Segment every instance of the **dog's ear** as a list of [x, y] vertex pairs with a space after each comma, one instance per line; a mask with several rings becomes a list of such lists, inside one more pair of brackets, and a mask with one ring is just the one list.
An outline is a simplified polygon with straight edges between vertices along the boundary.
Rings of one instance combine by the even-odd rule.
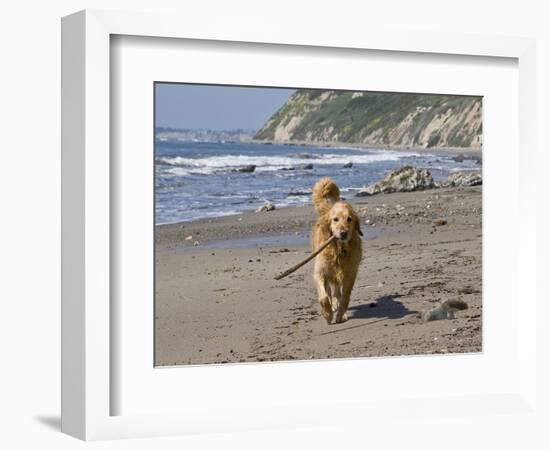
[[320, 217], [318, 224], [322, 236], [324, 240], [326, 240], [332, 236], [332, 232], [330, 226], [330, 218], [328, 214], [324, 214], [324, 215]]

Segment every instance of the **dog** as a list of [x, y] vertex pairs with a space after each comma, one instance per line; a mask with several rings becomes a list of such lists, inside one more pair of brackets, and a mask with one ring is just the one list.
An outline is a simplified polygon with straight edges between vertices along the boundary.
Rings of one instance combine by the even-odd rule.
[[314, 205], [319, 217], [312, 230], [312, 246], [314, 251], [332, 236], [337, 237], [315, 258], [314, 272], [313, 276], [318, 295], [322, 315], [330, 325], [335, 312], [335, 323], [341, 323], [347, 320], [347, 310], [360, 263], [362, 258], [362, 234], [359, 217], [350, 204], [340, 199], [340, 190], [333, 180], [324, 177], [315, 184], [312, 195]]

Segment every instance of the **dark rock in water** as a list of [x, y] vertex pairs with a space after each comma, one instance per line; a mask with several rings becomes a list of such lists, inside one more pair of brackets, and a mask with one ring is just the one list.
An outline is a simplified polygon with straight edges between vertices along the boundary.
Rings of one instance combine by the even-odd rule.
[[482, 163], [482, 157], [481, 155], [475, 154], [465, 155], [461, 153], [461, 154], [457, 155], [452, 158], [453, 161], [461, 163], [465, 161], [466, 160], [471, 160], [476, 162], [476, 164], [481, 165]]
[[431, 173], [425, 169], [418, 169], [412, 166], [404, 166], [388, 174], [383, 180], [362, 189], [355, 195], [359, 197], [382, 193], [405, 192], [429, 189], [436, 187]]
[[465, 158], [464, 154], [460, 153], [462, 154], [457, 155], [452, 158], [453, 160], [453, 161], [462, 163], [465, 159]]
[[256, 165], [248, 165], [240, 167], [239, 167], [232, 170], [232, 172], [251, 173], [255, 171], [256, 167]]
[[352, 162], [349, 162], [345, 164], [341, 167], [344, 168], [352, 168], [353, 164]]
[[316, 155], [308, 153], [298, 153], [297, 156], [302, 159], [316, 159], [317, 157]]
[[308, 170], [312, 170], [313, 168], [313, 164], [310, 163], [299, 166], [293, 167], [284, 167], [279, 170], [286, 171], [293, 171], [297, 169]]
[[267, 212], [275, 210], [277, 208], [271, 203], [267, 203], [256, 210], [256, 212]]
[[441, 187], [447, 187], [470, 186], [475, 186], [482, 185], [482, 176], [480, 172], [476, 171], [472, 171], [470, 172], [457, 172], [450, 175], [446, 180], [441, 183]]
[[482, 156], [480, 155], [472, 155], [470, 156], [469, 156], [465, 159], [474, 160], [477, 165], [481, 165], [482, 163]]
[[289, 196], [307, 196], [311, 195], [311, 192], [307, 191], [291, 191], [286, 195]]

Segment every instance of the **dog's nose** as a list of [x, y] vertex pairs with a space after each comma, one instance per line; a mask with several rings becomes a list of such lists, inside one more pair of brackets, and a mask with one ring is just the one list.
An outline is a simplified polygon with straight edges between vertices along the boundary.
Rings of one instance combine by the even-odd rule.
[[344, 231], [340, 232], [340, 239], [347, 239], [348, 235], [348, 231]]

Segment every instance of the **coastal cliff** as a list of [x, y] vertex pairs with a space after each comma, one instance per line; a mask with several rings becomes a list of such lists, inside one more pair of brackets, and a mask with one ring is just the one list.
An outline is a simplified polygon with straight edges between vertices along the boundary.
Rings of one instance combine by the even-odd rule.
[[482, 101], [480, 97], [367, 92], [333, 91], [306, 89], [298, 89], [288, 100], [264, 125], [253, 138], [258, 141], [285, 143], [304, 143], [322, 145], [330, 145], [331, 143], [361, 145], [376, 147], [424, 148], [458, 148], [478, 150], [482, 147]]

